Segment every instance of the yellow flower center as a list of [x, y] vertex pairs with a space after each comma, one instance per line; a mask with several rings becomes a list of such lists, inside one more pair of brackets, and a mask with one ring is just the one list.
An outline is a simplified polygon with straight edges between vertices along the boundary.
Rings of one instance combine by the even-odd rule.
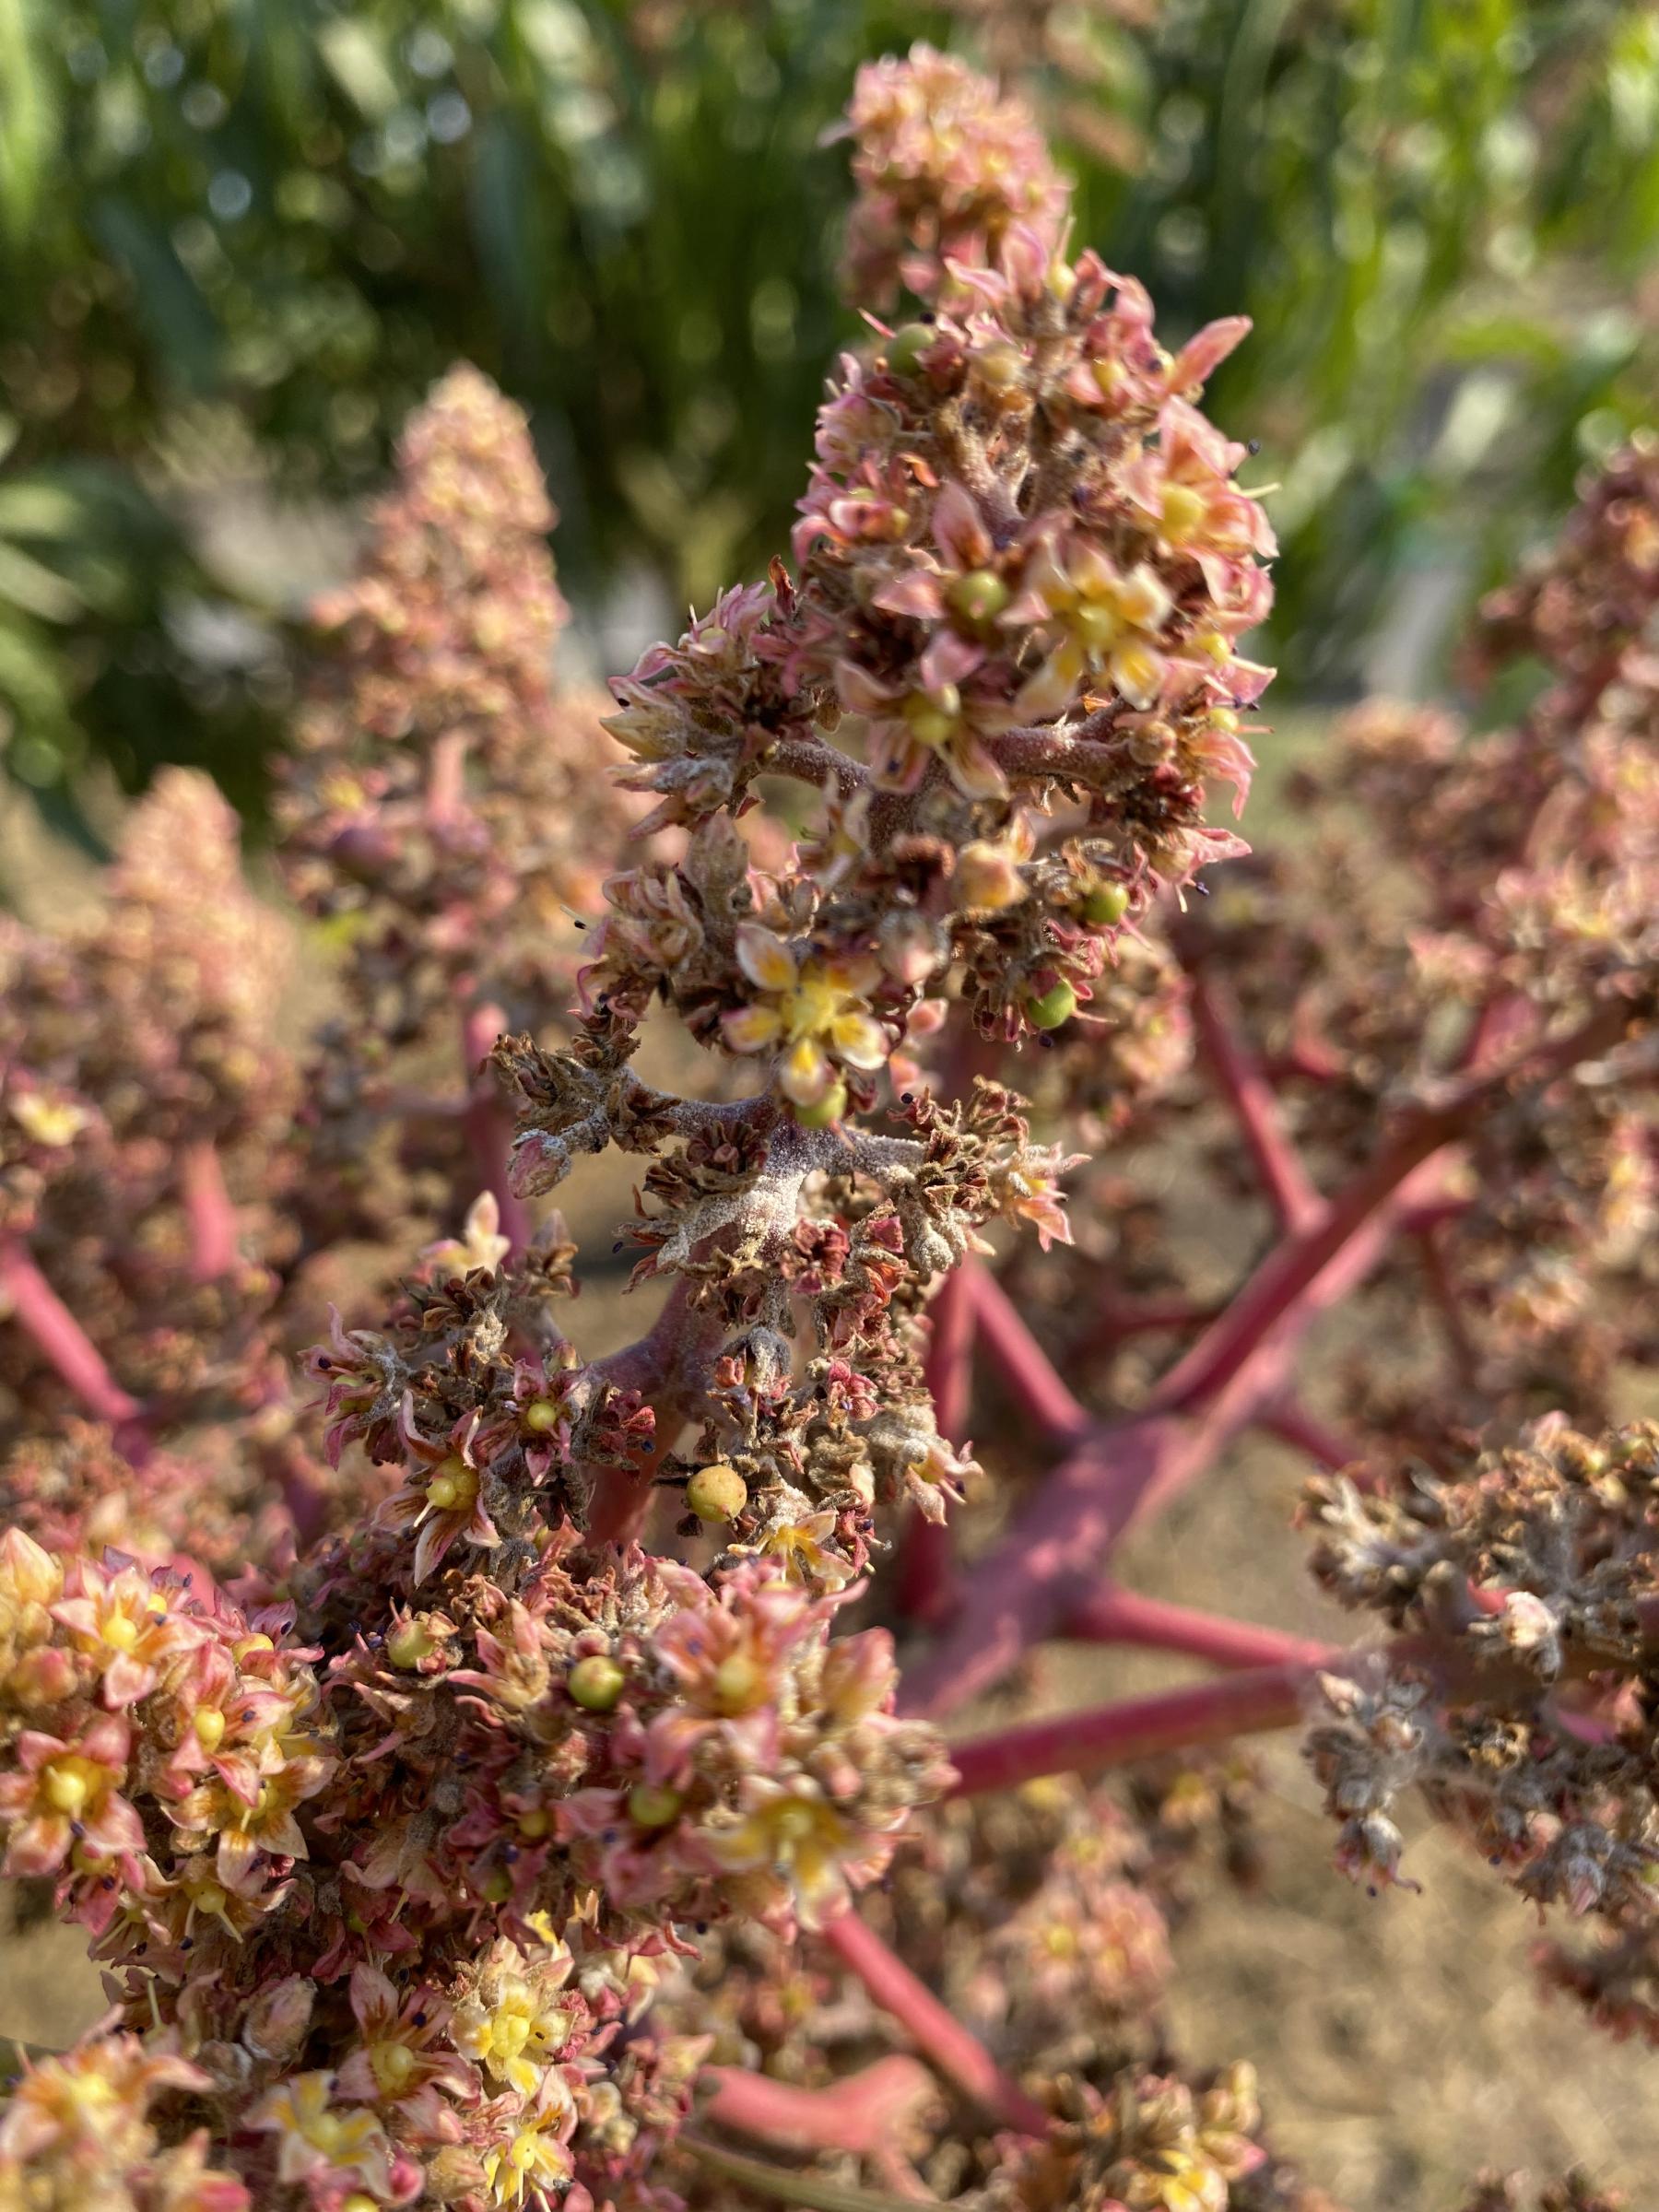
[[48, 1803], [59, 1813], [74, 1818], [99, 1792], [102, 1771], [94, 1762], [75, 1755], [68, 1755], [47, 1764], [42, 1772], [41, 1787]]
[[1190, 487], [1177, 483], [1168, 483], [1164, 488], [1161, 503], [1162, 535], [1171, 543], [1177, 543], [1190, 535], [1202, 521], [1206, 512], [1206, 502], [1201, 494]]
[[426, 1494], [429, 1503], [441, 1512], [469, 1511], [477, 1498], [478, 1487], [478, 1475], [457, 1454], [453, 1454], [441, 1464], [427, 1485]]
[[136, 1624], [126, 1614], [115, 1613], [103, 1623], [100, 1633], [103, 1644], [119, 1653], [129, 1653], [135, 1650], [139, 1639], [139, 1631]]
[[406, 2087], [418, 2067], [418, 2056], [406, 2042], [384, 2040], [370, 2046], [371, 2067], [376, 2081], [383, 2092], [394, 2097]]
[[954, 685], [945, 685], [931, 692], [914, 694], [905, 700], [900, 712], [912, 738], [918, 743], [930, 747], [937, 747], [947, 744], [959, 726], [961, 710], [960, 693]]
[[763, 1673], [753, 1658], [745, 1653], [735, 1653], [721, 1662], [715, 1672], [714, 1686], [717, 1700], [723, 1711], [732, 1714], [743, 1711], [755, 1698], [763, 1686]]

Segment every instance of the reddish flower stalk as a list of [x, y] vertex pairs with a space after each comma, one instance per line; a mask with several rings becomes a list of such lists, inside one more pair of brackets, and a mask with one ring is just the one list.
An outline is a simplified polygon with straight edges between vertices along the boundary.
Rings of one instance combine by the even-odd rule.
[[229, 1272], [237, 1261], [239, 1231], [236, 1211], [227, 1189], [218, 1151], [211, 1142], [205, 1140], [188, 1145], [182, 1154], [180, 1172], [181, 1191], [191, 1232], [191, 1268], [197, 1281], [215, 1281]]
[[1312, 1667], [1303, 1660], [1254, 1668], [1216, 1680], [991, 1733], [951, 1747], [958, 1773], [957, 1794], [1014, 1788], [1043, 1775], [1075, 1771], [1091, 1773], [1173, 1751], [1291, 1725], [1300, 1718]]
[[933, 2079], [918, 2060], [895, 2053], [822, 2089], [808, 2088], [728, 2065], [708, 2068], [700, 2079], [714, 2091], [702, 2110], [705, 2119], [801, 2150], [831, 2149], [877, 2159], [891, 2151], [901, 2126], [935, 2094]]
[[1119, 1300], [1109, 1295], [1101, 1298], [1093, 1322], [1078, 1347], [1083, 1355], [1109, 1351], [1133, 1336], [1160, 1333], [1185, 1334], [1207, 1326], [1217, 1320], [1220, 1310], [1215, 1304], [1201, 1304], [1180, 1299]]
[[969, 1288], [981, 1342], [1021, 1410], [1031, 1418], [1052, 1441], [1069, 1444], [1088, 1430], [1092, 1418], [1061, 1377], [1000, 1284], [982, 1265], [970, 1260], [959, 1272]]
[[1467, 1132], [1478, 1117], [1520, 1088], [1541, 1087], [1574, 1065], [1608, 1049], [1625, 1034], [1630, 1009], [1618, 1003], [1605, 1006], [1576, 1030], [1513, 1055], [1502, 1067], [1464, 1081], [1440, 1105], [1422, 1111], [1333, 1199], [1318, 1219], [1275, 1248], [1209, 1332], [1162, 1380], [1152, 1402], [1160, 1408], [1202, 1406], [1241, 1370], [1277, 1323], [1292, 1310], [1321, 1272], [1388, 1204], [1424, 1162]]
[[1108, 1583], [1083, 1599], [1065, 1620], [1065, 1632], [1071, 1639], [1174, 1652], [1228, 1669], [1251, 1669], [1287, 1664], [1310, 1665], [1328, 1662], [1334, 1654], [1329, 1647], [1288, 1632], [1146, 1596]]
[[[947, 1277], [929, 1311], [933, 1325], [924, 1369], [939, 1433], [953, 1443], [967, 1443], [977, 1321], [969, 1266], [962, 1266]], [[912, 1510], [904, 1535], [899, 1571], [899, 1604], [905, 1618], [932, 1625], [949, 1613], [954, 1578], [952, 1537], [947, 1521], [931, 1519], [917, 1508]]]
[[141, 1423], [145, 1408], [114, 1380], [102, 1358], [19, 1241], [0, 1241], [0, 1289], [20, 1326], [91, 1414], [121, 1430]]
[[1233, 1112], [1259, 1176], [1282, 1227], [1293, 1231], [1310, 1226], [1323, 1212], [1323, 1200], [1308, 1175], [1282, 1124], [1278, 1103], [1270, 1084], [1238, 1036], [1236, 1011], [1221, 983], [1200, 975], [1194, 977], [1190, 1005], [1196, 1033], [1218, 1087]]
[[964, 1582], [961, 1605], [950, 1630], [920, 1664], [907, 1673], [901, 1702], [907, 1712], [938, 1717], [995, 1683], [1030, 1643], [1044, 1638], [1089, 1591], [1100, 1562], [1129, 1528], [1206, 1472], [1222, 1451], [1282, 1390], [1295, 1353], [1316, 1316], [1347, 1296], [1378, 1263], [1394, 1232], [1393, 1210], [1365, 1215], [1298, 1296], [1274, 1310], [1259, 1305], [1260, 1334], [1206, 1405], [1188, 1415], [1153, 1410], [1097, 1430], [1049, 1476], [1003, 1540]]
[[1004, 2074], [982, 2045], [855, 1913], [844, 1914], [824, 1925], [823, 1938], [863, 1983], [875, 2002], [904, 2027], [921, 2050], [961, 2090], [1008, 2126], [1039, 2136], [1048, 2132], [1049, 2117], [1035, 2101]]
[[510, 1239], [510, 1251], [523, 1251], [528, 1243], [531, 1225], [525, 1204], [511, 1187], [507, 1169], [514, 1122], [513, 1111], [499, 1095], [493, 1072], [481, 1071], [498, 1038], [509, 1026], [500, 1007], [488, 1003], [464, 1014], [462, 1038], [463, 1072], [471, 1088], [463, 1120], [481, 1187], [495, 1195], [500, 1234]]
[[1443, 1241], [1433, 1226], [1417, 1232], [1416, 1241], [1427, 1283], [1445, 1325], [1448, 1350], [1456, 1371], [1463, 1382], [1472, 1382], [1477, 1372], [1478, 1356], [1465, 1316], [1457, 1287], [1445, 1253]]
[[596, 1369], [615, 1388], [639, 1393], [655, 1410], [653, 1450], [628, 1469], [613, 1467], [594, 1500], [587, 1531], [594, 1543], [624, 1543], [638, 1535], [648, 1511], [657, 1470], [687, 1419], [696, 1409], [700, 1371], [721, 1338], [718, 1318], [691, 1308], [688, 1280], [679, 1277], [649, 1332], [631, 1344], [596, 1363]]
[[1307, 1455], [1318, 1465], [1332, 1472], [1349, 1466], [1365, 1455], [1351, 1441], [1313, 1414], [1296, 1398], [1286, 1395], [1263, 1411], [1255, 1425], [1265, 1434]]

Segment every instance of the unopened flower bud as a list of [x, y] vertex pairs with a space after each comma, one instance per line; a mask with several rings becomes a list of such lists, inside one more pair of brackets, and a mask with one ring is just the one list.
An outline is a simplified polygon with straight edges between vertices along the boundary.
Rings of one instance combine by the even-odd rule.
[[251, 2000], [239, 2040], [256, 2058], [283, 2064], [297, 2055], [310, 2030], [315, 1997], [314, 1984], [303, 1976], [290, 1975]]
[[1007, 341], [994, 341], [975, 352], [972, 358], [972, 368], [975, 378], [992, 392], [1006, 393], [1015, 389], [1023, 380], [1026, 366], [1024, 355], [1018, 347]]
[[1018, 902], [1027, 895], [1028, 886], [1007, 848], [989, 841], [975, 841], [962, 847], [958, 858], [954, 887], [964, 908], [998, 912]]
[[727, 1463], [713, 1463], [699, 1470], [688, 1481], [685, 1497], [691, 1511], [700, 1521], [724, 1523], [735, 1520], [748, 1503], [747, 1485], [737, 1470]]
[[912, 988], [921, 984], [940, 969], [948, 957], [948, 943], [939, 926], [914, 909], [900, 909], [885, 916], [878, 934], [878, 956], [885, 970], [894, 980]]

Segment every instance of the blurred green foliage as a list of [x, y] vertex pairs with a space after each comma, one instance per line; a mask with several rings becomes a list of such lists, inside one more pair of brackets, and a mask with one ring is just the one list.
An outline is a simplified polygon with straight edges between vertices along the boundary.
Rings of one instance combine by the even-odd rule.
[[1171, 339], [1212, 314], [1248, 310], [1258, 332], [1217, 383], [1214, 411], [1236, 435], [1255, 437], [1285, 546], [1275, 639], [1290, 688], [1344, 686], [1400, 580], [1425, 567], [1475, 582], [1564, 503], [1575, 468], [1653, 411], [1659, 223], [1659, 13], [1632, 0], [965, 0], [955, 14], [865, 0], [715, 6], [687, 0], [0, 0], [0, 402], [10, 454], [0, 465], [0, 690], [12, 770], [42, 790], [66, 783], [90, 745], [135, 782], [159, 758], [208, 758], [237, 792], [252, 790], [263, 715], [280, 689], [246, 620], [272, 593], [218, 560], [201, 515], [241, 480], [290, 499], [351, 495], [374, 479], [401, 416], [452, 359], [471, 357], [529, 406], [563, 518], [559, 551], [568, 588], [589, 603], [641, 563], [697, 603], [782, 542], [824, 368], [855, 329], [834, 284], [845, 153], [821, 145], [861, 58], [927, 36], [989, 58], [1042, 110], [1079, 182], [1080, 235], [1150, 283]]

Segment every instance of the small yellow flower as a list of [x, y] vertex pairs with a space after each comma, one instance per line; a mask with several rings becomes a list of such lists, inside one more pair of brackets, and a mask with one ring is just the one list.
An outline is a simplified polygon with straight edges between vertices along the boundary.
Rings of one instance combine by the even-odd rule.
[[802, 960], [775, 933], [757, 924], [744, 924], [736, 931], [736, 955], [745, 975], [761, 995], [723, 1017], [723, 1029], [728, 1048], [739, 1053], [779, 1052], [778, 1086], [791, 1103], [806, 1109], [820, 1105], [835, 1088], [838, 1065], [871, 1072], [885, 1065], [890, 1051], [886, 1031], [868, 1011], [865, 996], [880, 978], [877, 964], [867, 957], [831, 959], [811, 954]]
[[86, 1110], [69, 1100], [52, 1098], [42, 1091], [33, 1090], [15, 1094], [8, 1102], [11, 1114], [32, 1142], [55, 1149], [68, 1147], [87, 1125], [90, 1116]]
[[561, 1944], [529, 1971], [523, 1971], [528, 1964], [513, 1946], [502, 1944], [486, 1965], [476, 1991], [454, 2006], [449, 2033], [457, 2050], [524, 2096], [533, 2095], [542, 2086], [547, 2068], [571, 2033], [571, 2015], [555, 2003], [555, 1995], [571, 1971], [571, 1959]]
[[484, 2157], [483, 2169], [497, 2206], [518, 2206], [529, 2189], [550, 2193], [568, 2181], [574, 2165], [563, 2137], [573, 2109], [569, 2092], [558, 2077], [549, 2077], [549, 2088], [536, 2107], [520, 2113], [512, 2133]]
[[802, 1776], [788, 1785], [756, 1780], [748, 1813], [734, 1828], [704, 1832], [703, 1840], [719, 1865], [728, 1873], [765, 1873], [786, 1885], [806, 1922], [818, 1922], [845, 1892], [844, 1861], [858, 1855], [865, 1842], [808, 1780]]
[[332, 2107], [333, 2075], [324, 2070], [299, 2075], [275, 2088], [247, 2116], [248, 2126], [278, 2135], [277, 2179], [284, 2183], [301, 2182], [321, 2171], [355, 2176], [377, 2199], [390, 2193], [389, 2145], [375, 2115], [362, 2108]]
[[1023, 688], [1018, 701], [1021, 713], [1039, 719], [1059, 713], [1074, 702], [1087, 676], [1103, 671], [1127, 703], [1139, 710], [1150, 709], [1161, 693], [1166, 665], [1159, 642], [1174, 607], [1171, 594], [1158, 573], [1144, 562], [1124, 572], [1096, 547], [1075, 545], [1063, 563], [1052, 547], [1045, 548], [1030, 577], [1031, 588], [1062, 634], [1058, 645]]

